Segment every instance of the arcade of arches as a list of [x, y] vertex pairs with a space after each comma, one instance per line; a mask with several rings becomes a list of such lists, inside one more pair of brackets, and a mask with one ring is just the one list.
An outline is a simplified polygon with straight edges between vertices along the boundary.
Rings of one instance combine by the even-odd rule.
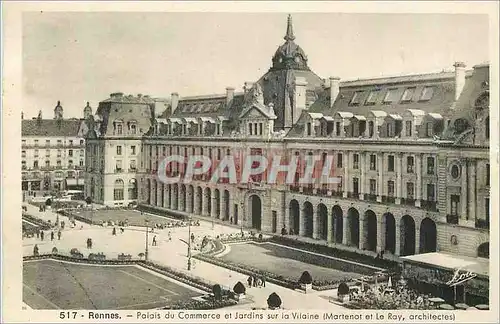
[[344, 210], [338, 205], [329, 208], [321, 203], [316, 206], [307, 201], [301, 204], [296, 200], [290, 200], [288, 208], [288, 230], [293, 234], [376, 252], [382, 251], [401, 256], [411, 255], [421, 253], [435, 252], [437, 247], [437, 232], [435, 222], [429, 218], [424, 218], [420, 223], [416, 223], [414, 218], [410, 215], [405, 215], [399, 219], [389, 212], [379, 216], [371, 210], [361, 213], [354, 207]]
[[151, 205], [194, 214], [202, 216], [211, 217], [222, 220], [230, 220], [230, 207], [231, 199], [229, 191], [197, 186], [176, 183], [172, 184], [166, 184], [156, 180], [146, 179], [146, 195], [145, 200], [147, 204]]

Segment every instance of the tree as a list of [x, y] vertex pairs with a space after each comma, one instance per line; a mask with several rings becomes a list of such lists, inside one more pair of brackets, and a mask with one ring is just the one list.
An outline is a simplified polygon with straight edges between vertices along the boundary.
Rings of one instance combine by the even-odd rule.
[[90, 196], [86, 198], [85, 201], [87, 204], [88, 205], [92, 204], [92, 199]]
[[139, 257], [142, 261], [142, 259], [145, 255], [146, 254], [142, 252], [138, 254]]
[[277, 295], [274, 291], [272, 294], [270, 294], [267, 300], [268, 307], [271, 309], [281, 308], [282, 301], [278, 294]]
[[245, 286], [239, 281], [235, 284], [235, 285], [233, 289], [234, 293], [239, 294], [245, 294], [246, 290]]
[[339, 284], [338, 289], [338, 295], [345, 295], [349, 294], [349, 290], [350, 291], [348, 284], [344, 282], [343, 282]]
[[51, 206], [52, 204], [52, 200], [53, 199], [49, 198], [45, 201], [45, 205], [47, 206]]
[[58, 249], [55, 247], [53, 247], [52, 252], [52, 254], [57, 254], [58, 253]]
[[312, 284], [312, 278], [309, 272], [308, 271], [304, 271], [301, 276], [299, 280], [299, 283], [302, 284]]
[[221, 300], [222, 298], [222, 289], [220, 285], [219, 284], [215, 284], [212, 289], [212, 291], [216, 300]]

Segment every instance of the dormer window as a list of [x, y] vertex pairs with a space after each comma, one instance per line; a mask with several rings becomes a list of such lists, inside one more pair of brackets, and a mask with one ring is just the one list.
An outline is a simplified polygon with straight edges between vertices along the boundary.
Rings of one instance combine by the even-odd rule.
[[420, 101], [427, 101], [431, 99], [433, 95], [434, 91], [434, 87], [430, 86], [427, 86], [423, 88], [421, 96], [419, 100]]
[[310, 122], [306, 124], [307, 130], [307, 136], [311, 136], [312, 134], [312, 122], [311, 124]]
[[413, 88], [406, 88], [401, 99], [401, 102], [411, 102], [413, 98], [413, 96], [415, 92], [415, 87], [411, 87]]
[[433, 136], [433, 122], [427, 122], [425, 126], [425, 135], [426, 137], [430, 137]]
[[123, 133], [123, 125], [121, 123], [117, 123], [116, 127], [117, 131], [117, 135], [122, 135]]
[[386, 94], [383, 102], [386, 104], [388, 104], [397, 101], [397, 89], [389, 89]]
[[362, 96], [363, 91], [356, 91], [353, 96], [350, 102], [350, 105], [356, 106], [360, 104], [361, 98], [361, 94]]
[[406, 121], [405, 124], [406, 134], [404, 134], [408, 137], [411, 137], [412, 135], [412, 122], [410, 121]]
[[130, 126], [130, 130], [131, 134], [136, 134], [137, 130], [137, 126], [135, 124], [131, 124]]
[[374, 90], [372, 91], [371, 91], [365, 103], [365, 105], [372, 105], [376, 103], [377, 98], [380, 91], [381, 90]]

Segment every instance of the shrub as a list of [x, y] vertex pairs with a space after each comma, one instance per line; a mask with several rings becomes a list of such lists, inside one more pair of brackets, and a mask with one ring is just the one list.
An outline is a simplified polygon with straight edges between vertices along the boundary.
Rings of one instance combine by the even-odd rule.
[[299, 279], [299, 283], [302, 284], [312, 284], [312, 278], [309, 272], [308, 271], [304, 271]]
[[235, 285], [233, 289], [234, 293], [239, 294], [245, 294], [246, 290], [245, 286], [239, 281], [235, 284]]
[[145, 253], [144, 252], [140, 252], [138, 255], [138, 256], [141, 260], [144, 256], [145, 258]]
[[49, 198], [45, 201], [45, 205], [47, 206], [51, 206], [52, 204], [52, 202], [51, 198]]
[[90, 205], [92, 202], [92, 201], [91, 197], [87, 197], [85, 200], [85, 202], [88, 204], [86, 205]]
[[80, 253], [78, 249], [77, 248], [73, 248], [70, 250], [70, 254], [73, 255], [78, 254]]
[[349, 294], [349, 290], [350, 291], [348, 284], [344, 282], [343, 282], [339, 284], [338, 289], [338, 295], [345, 295]]
[[58, 249], [55, 247], [52, 248], [52, 253], [55, 254], [59, 253], [58, 252]]
[[219, 284], [215, 284], [212, 288], [212, 293], [213, 293], [216, 300], [221, 300], [222, 298], [222, 289], [220, 285]]
[[280, 299], [279, 295], [274, 292], [271, 294], [270, 294], [267, 300], [268, 307], [271, 308], [278, 308], [281, 306], [282, 302], [281, 297]]

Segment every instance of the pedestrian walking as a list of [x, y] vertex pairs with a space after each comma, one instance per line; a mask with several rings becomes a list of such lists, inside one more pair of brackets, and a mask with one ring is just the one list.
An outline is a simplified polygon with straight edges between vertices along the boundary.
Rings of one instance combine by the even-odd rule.
[[36, 231], [36, 236], [38, 240], [40, 237], [40, 231], [38, 228]]
[[172, 240], [171, 233], [169, 230], [168, 235], [168, 240], [171, 241]]
[[257, 287], [257, 279], [256, 275], [253, 275], [252, 278], [253, 286], [256, 287]]
[[157, 235], [153, 236], [152, 242], [152, 246], [156, 246], [157, 245], [156, 236]]
[[265, 288], [266, 281], [265, 276], [262, 276], [261, 280], [263, 288], [264, 286]]
[[62, 235], [61, 231], [59, 229], [57, 236], [58, 234], [58, 240], [62, 239], [61, 238], [61, 234]]
[[249, 276], [247, 280], [249, 288], [250, 287], [252, 287], [252, 284], [253, 280], [252, 276]]
[[116, 236], [116, 227], [113, 227], [112, 234], [114, 236]]
[[44, 239], [44, 231], [41, 231], [40, 234], [41, 241], [45, 240]]
[[195, 240], [195, 236], [193, 232], [191, 235], [191, 240], [193, 244]]
[[38, 256], [39, 254], [39, 249], [37, 244], [36, 243], [33, 249], [33, 254], [34, 256]]
[[51, 236], [50, 234], [51, 240], [52, 241], [53, 241], [55, 236], [54, 237], [54, 233], [55, 232], [51, 231]]
[[125, 233], [124, 232], [124, 228], [122, 226], [120, 229], [121, 234]]

